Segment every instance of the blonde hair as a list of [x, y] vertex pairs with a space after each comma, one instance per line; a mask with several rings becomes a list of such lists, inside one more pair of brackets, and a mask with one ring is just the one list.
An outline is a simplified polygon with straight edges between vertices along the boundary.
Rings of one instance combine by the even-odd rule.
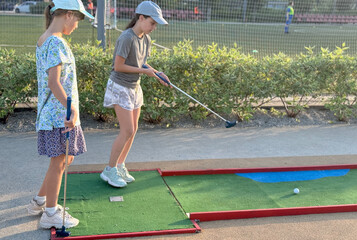
[[70, 10], [58, 9], [51, 13], [51, 8], [54, 7], [54, 3], [51, 2], [45, 9], [44, 13], [46, 21], [45, 24], [46, 29], [48, 29], [48, 28], [52, 22], [53, 18], [53, 17], [57, 16], [61, 16], [67, 14], [68, 11], [73, 12], [74, 16], [76, 16], [78, 19], [83, 20], [85, 16], [84, 15], [84, 14], [78, 11]]

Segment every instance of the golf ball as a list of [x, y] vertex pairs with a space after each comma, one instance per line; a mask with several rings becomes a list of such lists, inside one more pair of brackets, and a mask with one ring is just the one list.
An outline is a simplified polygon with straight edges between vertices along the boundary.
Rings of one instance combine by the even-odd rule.
[[295, 188], [294, 191], [295, 194], [297, 194], [301, 191], [297, 188]]

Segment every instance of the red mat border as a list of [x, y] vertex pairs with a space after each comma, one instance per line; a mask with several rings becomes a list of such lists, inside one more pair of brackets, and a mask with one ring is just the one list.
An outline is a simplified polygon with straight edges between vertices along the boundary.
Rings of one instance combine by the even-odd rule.
[[[189, 213], [190, 219], [197, 221], [210, 221], [223, 220], [240, 219], [264, 217], [299, 215], [312, 214], [332, 213], [345, 212], [357, 212], [357, 204], [349, 204], [347, 205], [338, 205], [322, 206], [304, 207], [286, 208], [239, 210], [229, 211], [198, 212]], [[323, 170], [350, 169], [357, 169], [357, 164], [349, 164], [347, 165], [332, 165], [310, 166], [281, 167], [265, 168], [247, 168], [225, 169], [215, 169], [193, 170], [171, 171], [160, 171], [162, 177], [171, 176], [198, 175], [227, 174], [243, 173], [262, 172], [271, 172], [294, 171]]]
[[[166, 230], [154, 231], [135, 232], [123, 233], [105, 234], [97, 235], [76, 236], [62, 237], [56, 237], [56, 228], [51, 228], [50, 236], [50, 240], [60, 240], [65, 239], [76, 240], [80, 240], [105, 239], [120, 238], [137, 237], [152, 236], [165, 235], [180, 234], [197, 233], [201, 232], [201, 228], [196, 221], [190, 219], [194, 227], [195, 228], [177, 229]], [[100, 173], [103, 171], [72, 171], [67, 174], [85, 174]], [[158, 168], [154, 169], [132, 170], [129, 171], [157, 171], [162, 177], [162, 171]]]
[[197, 223], [193, 220], [190, 221], [194, 224], [194, 228], [180, 229], [165, 230], [155, 231], [133, 232], [127, 233], [101, 234], [103, 235], [91, 235], [81, 236], [57, 237], [56, 234], [56, 230], [55, 228], [51, 228], [51, 240], [60, 240], [64, 239], [77, 240], [83, 240], [102, 239], [123, 238], [137, 237], [152, 236], [165, 235], [180, 234], [197, 233], [201, 231], [201, 229]]
[[222, 220], [243, 219], [251, 218], [270, 217], [285, 216], [300, 215], [317, 214], [330, 213], [353, 212], [357, 212], [357, 204], [352, 204], [348, 205], [336, 205], [326, 206], [306, 207], [288, 208], [266, 209], [239, 210], [233, 211], [226, 211], [204, 212], [197, 212], [189, 213], [190, 220], [201, 221], [199, 222], [212, 221]]

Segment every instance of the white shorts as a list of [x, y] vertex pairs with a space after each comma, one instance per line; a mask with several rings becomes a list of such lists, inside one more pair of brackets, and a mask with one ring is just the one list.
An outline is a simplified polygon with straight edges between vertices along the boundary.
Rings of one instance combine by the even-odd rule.
[[107, 85], [105, 94], [104, 98], [104, 102], [103, 106], [108, 108], [112, 108], [115, 106], [113, 105], [118, 105], [123, 108], [130, 111], [140, 108], [143, 104], [143, 94], [142, 89], [140, 85], [139, 84], [137, 88], [133, 89], [122, 86], [114, 82], [110, 79], [109, 78]]

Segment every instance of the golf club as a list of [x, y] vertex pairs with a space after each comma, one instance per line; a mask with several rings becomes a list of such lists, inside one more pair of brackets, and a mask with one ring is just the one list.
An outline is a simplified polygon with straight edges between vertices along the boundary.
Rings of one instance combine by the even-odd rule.
[[[67, 237], [71, 234], [70, 233], [69, 231], [66, 231], [65, 222], [66, 201], [67, 180], [68, 162], [69, 141], [69, 132], [66, 132], [66, 146], [65, 165], [65, 174], [64, 189], [64, 193], [63, 212], [63, 222], [62, 229], [56, 231], [56, 235], [60, 237]], [[70, 119], [71, 111], [71, 97], [68, 97], [67, 100], [67, 112], [66, 119], [68, 120]]]
[[[224, 118], [206, 106], [188, 94], [176, 86], [172, 83], [168, 81], [164, 78], [158, 74], [156, 73], [155, 73], [160, 79], [170, 86], [174, 87], [174, 88], [182, 93], [191, 99], [196, 102], [209, 111], [214, 114], [218, 117], [225, 122], [225, 127], [228, 128], [232, 127], [236, 125], [237, 121], [229, 121]], [[143, 67], [147, 69], [149, 67], [144, 64]]]

